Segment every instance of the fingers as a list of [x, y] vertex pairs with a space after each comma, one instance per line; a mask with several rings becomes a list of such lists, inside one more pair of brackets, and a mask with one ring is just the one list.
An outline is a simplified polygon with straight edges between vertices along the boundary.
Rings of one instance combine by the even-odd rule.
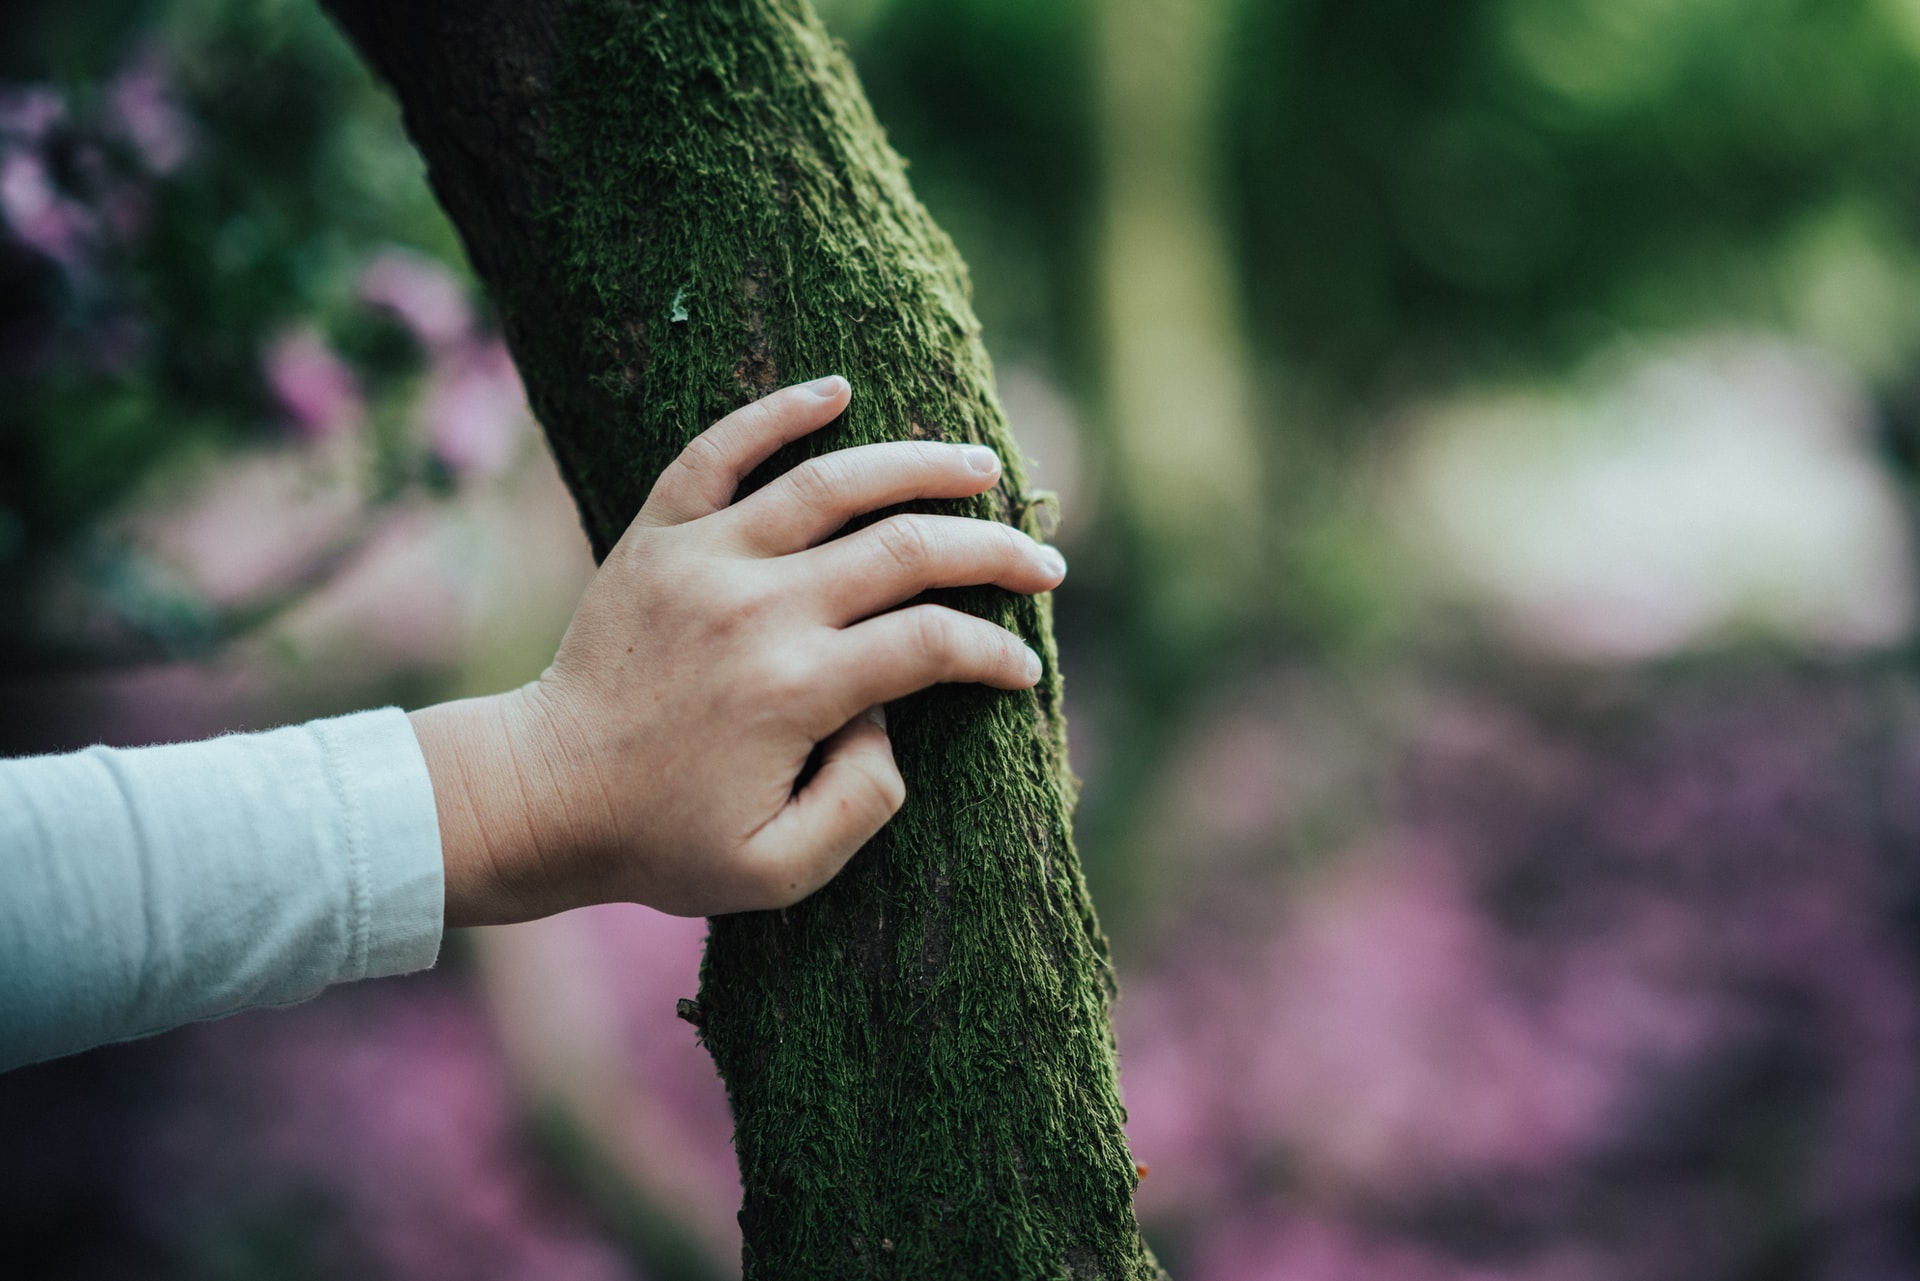
[[1062, 582], [1067, 568], [1060, 554], [1011, 526], [980, 519], [911, 514], [896, 516], [792, 557], [794, 566], [820, 585], [817, 595], [830, 623], [839, 626], [874, 615], [931, 588], [991, 584], [1024, 594], [1050, 590]]
[[1032, 687], [1041, 677], [1040, 658], [1011, 632], [983, 619], [941, 606], [919, 605], [881, 615], [840, 631], [835, 664], [845, 675], [847, 703], [855, 707], [890, 702], [937, 683], [973, 681], [1008, 690]]
[[767, 555], [785, 554], [813, 546], [858, 515], [916, 498], [958, 498], [980, 493], [999, 480], [1001, 466], [998, 457], [986, 446], [925, 442], [893, 442], [849, 448], [805, 462], [738, 504], [739, 518], [753, 544]]
[[860, 715], [821, 743], [819, 768], [811, 780], [774, 819], [756, 833], [748, 845], [749, 862], [757, 864], [768, 907], [786, 906], [807, 896], [831, 878], [855, 852], [883, 827], [904, 801], [905, 786], [894, 759], [878, 706]]
[[637, 520], [649, 525], [673, 525], [696, 519], [727, 507], [745, 475], [784, 445], [826, 425], [842, 411], [850, 398], [850, 386], [844, 378], [834, 375], [813, 382], [787, 387], [734, 411], [695, 438], [658, 478]]

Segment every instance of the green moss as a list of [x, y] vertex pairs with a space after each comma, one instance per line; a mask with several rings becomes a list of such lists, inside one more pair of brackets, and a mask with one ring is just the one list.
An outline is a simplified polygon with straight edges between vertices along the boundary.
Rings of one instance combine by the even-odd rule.
[[[734, 1100], [750, 1277], [1154, 1278], [1158, 1272], [1136, 1229], [1107, 1005], [1112, 987], [1107, 955], [1071, 845], [1061, 689], [1047, 603], [982, 588], [941, 598], [998, 620], [1036, 643], [1048, 669], [1038, 691], [1015, 694], [945, 686], [892, 708], [891, 729], [910, 795], [905, 809], [829, 888], [788, 912], [715, 918], [702, 977], [699, 1024]], [[696, 431], [776, 385], [840, 371], [855, 392], [844, 420], [768, 465], [768, 476], [815, 450], [911, 437], [987, 442], [1007, 461], [1002, 486], [977, 500], [938, 508], [1005, 520], [1034, 508], [998, 403], [959, 255], [916, 200], [843, 55], [803, 3], [582, 0], [572, 7], [548, 141], [563, 191], [545, 216], [579, 309], [588, 314], [591, 378], [621, 409], [601, 440], [569, 443], [568, 465], [597, 549], [609, 548], [662, 469]]]

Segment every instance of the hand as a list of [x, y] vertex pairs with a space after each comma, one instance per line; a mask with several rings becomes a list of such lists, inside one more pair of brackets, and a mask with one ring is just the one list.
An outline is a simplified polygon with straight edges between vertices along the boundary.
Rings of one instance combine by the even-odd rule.
[[[934, 604], [895, 608], [926, 589], [988, 583], [1029, 594], [1057, 586], [1066, 569], [1059, 555], [1006, 524], [955, 517], [898, 514], [844, 537], [830, 537], [855, 516], [909, 500], [970, 497], [998, 481], [1000, 460], [986, 447], [912, 441], [855, 447], [809, 461], [735, 504], [737, 483], [776, 449], [834, 420], [850, 399], [847, 381], [834, 377], [779, 391], [726, 417], [693, 441], [659, 479], [643, 508], [588, 586], [552, 666], [534, 683], [503, 695], [430, 707], [411, 715], [434, 785], [446, 866], [447, 926], [520, 921], [595, 902], [634, 901], [685, 916], [789, 906], [823, 885], [899, 809], [905, 790], [885, 732], [881, 705], [938, 682], [981, 682], [1004, 689], [1028, 688], [1040, 678], [1040, 660], [1015, 636], [990, 622]], [[810, 756], [818, 768], [795, 790]]]

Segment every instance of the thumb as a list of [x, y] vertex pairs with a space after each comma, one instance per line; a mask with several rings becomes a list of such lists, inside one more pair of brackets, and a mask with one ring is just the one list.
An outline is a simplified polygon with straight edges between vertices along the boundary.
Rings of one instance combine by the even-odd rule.
[[853, 854], [882, 828], [904, 801], [905, 785], [896, 764], [885, 728], [884, 709], [876, 704], [820, 743], [818, 770], [775, 819], [754, 835], [749, 848], [753, 855], [779, 867], [785, 875], [778, 880], [787, 905], [808, 896], [833, 877]]

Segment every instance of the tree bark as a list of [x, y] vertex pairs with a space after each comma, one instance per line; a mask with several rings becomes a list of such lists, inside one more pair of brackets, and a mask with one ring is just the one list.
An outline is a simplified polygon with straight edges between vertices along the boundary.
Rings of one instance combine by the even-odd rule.
[[[779, 384], [840, 371], [856, 388], [844, 421], [772, 462], [752, 484], [824, 448], [909, 437], [987, 442], [1007, 463], [1003, 484], [980, 499], [937, 509], [1028, 523], [1034, 505], [995, 397], [961, 259], [913, 196], [844, 55], [801, 0], [324, 0], [400, 100], [407, 126], [486, 286], [598, 556], [619, 537], [663, 466], [706, 424]], [[1071, 792], [1048, 602], [981, 588], [941, 597], [1010, 626], [1035, 644], [1048, 670], [1030, 693], [943, 686], [893, 707], [889, 723], [910, 796], [905, 808], [827, 889], [789, 911], [714, 918], [697, 1004], [688, 1007], [730, 1091], [744, 1187], [744, 1272], [753, 1277], [1151, 1278], [1160, 1275], [1132, 1214], [1135, 1171], [1124, 1139], [1110, 1023], [1108, 956], [1069, 839]]]

